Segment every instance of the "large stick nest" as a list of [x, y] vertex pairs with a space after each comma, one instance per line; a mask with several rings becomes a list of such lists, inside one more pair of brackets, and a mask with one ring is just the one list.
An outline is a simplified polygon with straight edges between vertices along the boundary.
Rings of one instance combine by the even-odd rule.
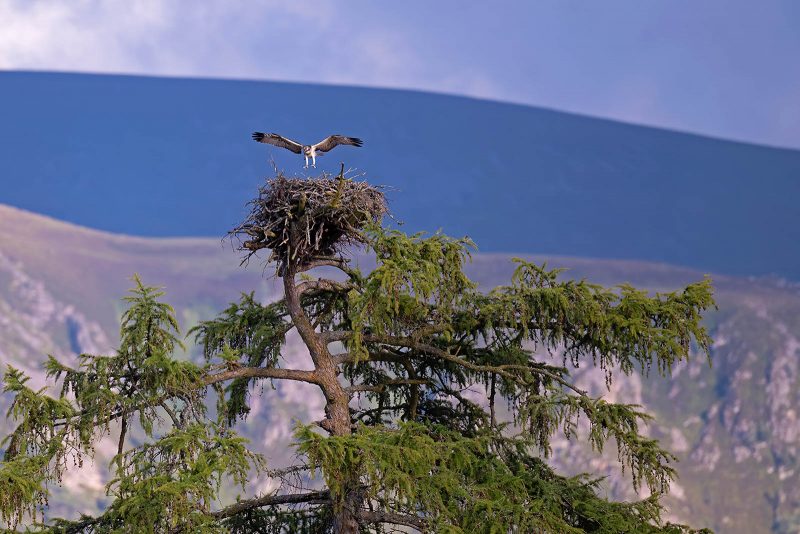
[[388, 210], [384, 194], [380, 189], [363, 182], [358, 182], [342, 177], [333, 178], [327, 174], [311, 179], [287, 178], [280, 173], [260, 188], [258, 197], [248, 203], [250, 213], [243, 223], [229, 233], [239, 239], [241, 250], [249, 251], [248, 257], [260, 249], [269, 249], [272, 253], [270, 260], [277, 260], [280, 269], [291, 264], [302, 264], [314, 258], [333, 255], [352, 245], [362, 244], [366, 241], [362, 232], [366, 224], [379, 222]]

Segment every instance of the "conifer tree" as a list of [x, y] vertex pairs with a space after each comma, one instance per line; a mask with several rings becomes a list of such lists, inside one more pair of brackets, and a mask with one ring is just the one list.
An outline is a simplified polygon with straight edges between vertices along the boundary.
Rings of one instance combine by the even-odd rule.
[[[610, 288], [563, 278], [559, 271], [518, 259], [509, 284], [481, 292], [464, 273], [473, 243], [440, 235], [410, 235], [380, 226], [387, 207], [379, 189], [341, 177], [300, 180], [277, 177], [260, 190], [247, 220], [233, 232], [248, 255], [265, 249], [284, 290], [282, 299], [262, 304], [248, 293], [215, 318], [193, 327], [188, 338], [196, 341], [205, 360], [187, 361], [174, 355], [182, 343], [174, 310], [161, 300], [163, 293], [136, 280], [121, 322], [119, 350], [108, 356], [83, 354], [73, 367], [51, 357], [45, 364], [52, 388], [32, 390], [24, 373], [9, 366], [3, 383], [14, 400], [8, 415], [17, 426], [3, 442], [4, 456], [0, 466], [0, 519], [11, 529], [64, 533], [325, 532], [338, 533], [409, 531], [453, 533], [688, 533], [692, 528], [663, 522], [661, 499], [675, 475], [674, 456], [641, 431], [650, 416], [637, 406], [592, 397], [572, 381], [570, 367], [593, 364], [611, 375], [656, 372], [668, 379], [672, 367], [696, 352], [707, 355], [711, 340], [701, 321], [703, 311], [714, 305], [710, 282], [705, 279], [675, 292], [651, 295], [626, 285]], [[251, 399], [262, 382], [296, 381], [319, 389], [326, 402], [320, 421], [300, 421], [294, 429], [297, 464], [273, 467], [236, 431], [249, 422]], [[98, 516], [54, 520], [46, 514], [49, 490], [94, 453], [97, 442], [111, 433], [119, 445], [107, 491], [110, 505]], [[598, 477], [559, 475], [547, 462], [555, 434], [586, 440], [598, 453], [612, 443], [633, 488], [648, 488], [651, 496], [635, 502], [612, 502], [603, 496]], [[299, 369], [286, 367], [281, 355], [294, 331], [308, 350], [308, 363]], [[375, 268], [362, 272], [341, 252], [362, 244], [374, 258]], [[285, 483], [274, 493], [246, 495], [256, 483], [271, 477]], [[231, 485], [239, 486], [240, 498], [225, 498]], [[480, 398], [463, 394], [466, 388], [482, 392]], [[578, 429], [579, 418], [587, 424], [585, 434]]]

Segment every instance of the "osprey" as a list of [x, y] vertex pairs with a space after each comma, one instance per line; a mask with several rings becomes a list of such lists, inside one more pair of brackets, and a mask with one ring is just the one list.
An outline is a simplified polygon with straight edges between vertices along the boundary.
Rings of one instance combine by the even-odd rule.
[[287, 149], [298, 154], [303, 153], [305, 160], [305, 168], [309, 168], [308, 167], [310, 157], [312, 161], [312, 165], [315, 169], [315, 159], [318, 152], [323, 153], [329, 151], [338, 145], [349, 145], [359, 147], [363, 144], [361, 140], [357, 138], [340, 135], [332, 135], [317, 143], [312, 145], [303, 145], [284, 137], [274, 133], [253, 132], [252, 137], [257, 142], [268, 144]]

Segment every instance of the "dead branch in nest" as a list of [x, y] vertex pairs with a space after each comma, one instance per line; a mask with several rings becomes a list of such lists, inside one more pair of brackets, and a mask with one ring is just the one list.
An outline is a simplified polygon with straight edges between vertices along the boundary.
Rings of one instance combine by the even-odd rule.
[[244, 222], [228, 233], [239, 240], [239, 250], [248, 252], [245, 261], [258, 250], [267, 249], [273, 252], [269, 260], [277, 260], [280, 273], [287, 264], [301, 265], [318, 257], [329, 257], [354, 244], [363, 244], [365, 240], [362, 230], [367, 224], [379, 222], [388, 211], [385, 197], [381, 189], [366, 183], [345, 179], [343, 173], [335, 178], [327, 173], [313, 179], [286, 178], [281, 172], [259, 189], [259, 195], [248, 204], [250, 212]]

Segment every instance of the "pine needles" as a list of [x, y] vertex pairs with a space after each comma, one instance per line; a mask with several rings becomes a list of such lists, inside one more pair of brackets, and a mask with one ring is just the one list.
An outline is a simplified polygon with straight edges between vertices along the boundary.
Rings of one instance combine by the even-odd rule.
[[258, 197], [249, 203], [250, 213], [243, 223], [229, 233], [240, 240], [240, 250], [249, 251], [248, 257], [260, 249], [268, 249], [273, 252], [269, 259], [278, 261], [279, 269], [291, 262], [302, 262], [321, 256], [330, 256], [353, 244], [362, 244], [367, 241], [361, 230], [367, 225], [379, 222], [388, 211], [384, 194], [380, 189], [367, 183], [345, 179], [342, 173], [336, 179], [327, 174], [311, 179], [288, 178], [279, 173], [277, 177], [267, 181], [266, 185], [260, 188]]

